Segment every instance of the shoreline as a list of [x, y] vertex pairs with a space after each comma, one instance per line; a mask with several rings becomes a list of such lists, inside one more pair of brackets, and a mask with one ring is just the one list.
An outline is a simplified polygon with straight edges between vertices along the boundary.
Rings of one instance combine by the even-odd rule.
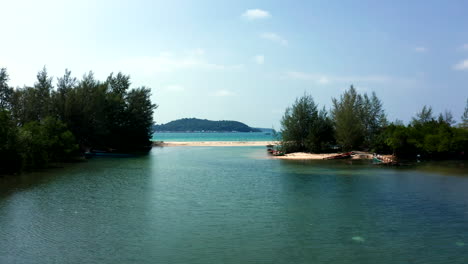
[[167, 142], [160, 142], [154, 141], [153, 146], [169, 147], [188, 146], [192, 147], [193, 146], [202, 146], [221, 147], [225, 147], [229, 146], [233, 147], [242, 146], [265, 146], [271, 144], [277, 144], [277, 142], [271, 141], [203, 141], [183, 142], [179, 141]]

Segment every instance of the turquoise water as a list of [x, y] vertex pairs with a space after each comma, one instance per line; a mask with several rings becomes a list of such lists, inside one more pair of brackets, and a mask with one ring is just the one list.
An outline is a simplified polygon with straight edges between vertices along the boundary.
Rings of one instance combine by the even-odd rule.
[[23, 175], [17, 180], [0, 179], [0, 263], [237, 263], [422, 263], [426, 264], [443, 263], [468, 264], [468, 179], [466, 163], [426, 163], [416, 167], [397, 168], [374, 167], [366, 162], [332, 161], [318, 161], [310, 162], [271, 160], [266, 156], [264, 147], [167, 147], [153, 149], [150, 155], [132, 158], [98, 158], [63, 168]]
[[246, 133], [239, 132], [237, 133], [153, 133], [153, 141], [178, 142], [182, 142], [205, 141], [272, 141], [274, 136], [262, 132], [258, 132]]

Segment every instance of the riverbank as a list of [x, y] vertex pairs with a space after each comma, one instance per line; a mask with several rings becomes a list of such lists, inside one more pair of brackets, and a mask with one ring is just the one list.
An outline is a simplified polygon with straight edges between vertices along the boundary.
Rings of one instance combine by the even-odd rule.
[[270, 141], [204, 141], [182, 142], [155, 142], [157, 141], [153, 142], [153, 146], [169, 147], [188, 146], [208, 146], [212, 147], [241, 146], [265, 146], [271, 144], [277, 144], [276, 142]]

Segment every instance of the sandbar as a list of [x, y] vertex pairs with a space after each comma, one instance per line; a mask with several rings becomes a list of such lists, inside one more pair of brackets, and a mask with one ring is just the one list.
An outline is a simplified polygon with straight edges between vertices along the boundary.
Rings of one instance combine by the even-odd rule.
[[155, 146], [171, 147], [184, 146], [205, 146], [220, 147], [233, 146], [231, 147], [238, 146], [265, 146], [271, 144], [273, 145], [278, 143], [271, 141], [198, 141], [194, 142], [164, 142], [154, 143]]

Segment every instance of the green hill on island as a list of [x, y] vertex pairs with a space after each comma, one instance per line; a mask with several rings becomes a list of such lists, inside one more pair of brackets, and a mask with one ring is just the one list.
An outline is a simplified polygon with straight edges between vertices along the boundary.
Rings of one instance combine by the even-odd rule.
[[250, 127], [243, 123], [236, 121], [228, 121], [224, 120], [220, 121], [213, 121], [204, 119], [190, 118], [183, 118], [163, 124], [154, 126], [154, 131], [159, 132], [165, 131], [166, 132], [230, 132], [262, 132], [259, 129]]

